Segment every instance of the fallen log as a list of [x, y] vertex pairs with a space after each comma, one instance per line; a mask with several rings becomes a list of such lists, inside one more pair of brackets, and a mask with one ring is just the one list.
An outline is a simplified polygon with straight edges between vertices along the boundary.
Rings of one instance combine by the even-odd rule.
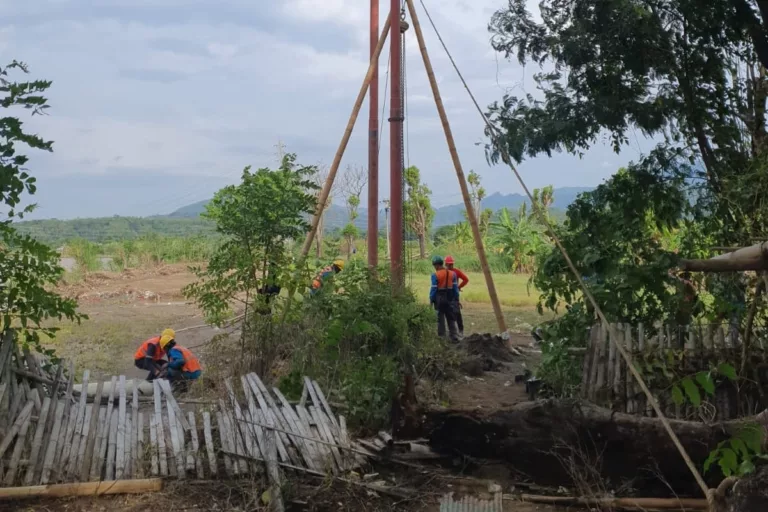
[[18, 487], [0, 488], [0, 500], [7, 500], [37, 497], [50, 497], [93, 496], [119, 494], [131, 494], [161, 491], [163, 483], [161, 478], [150, 479], [122, 480], [64, 484]]
[[[703, 497], [690, 472], [658, 419], [616, 413], [585, 402], [548, 400], [522, 403], [511, 408], [485, 415], [474, 411], [434, 411], [426, 413], [430, 444], [435, 451], [501, 461], [540, 484], [571, 486], [575, 479], [574, 470], [585, 469], [584, 474], [604, 480], [594, 485], [609, 485], [614, 488], [627, 483], [650, 496], [668, 496], [671, 488], [677, 495]], [[711, 451], [722, 441], [730, 438], [746, 421], [736, 421], [709, 426], [702, 423], [670, 420], [672, 427], [695, 464], [701, 467]], [[723, 476], [712, 470], [706, 477], [710, 486], [715, 487]]]
[[755, 472], [739, 479], [735, 478], [728, 478], [719, 485], [715, 494], [715, 506], [711, 512], [765, 512], [768, 508], [768, 467], [762, 466]]

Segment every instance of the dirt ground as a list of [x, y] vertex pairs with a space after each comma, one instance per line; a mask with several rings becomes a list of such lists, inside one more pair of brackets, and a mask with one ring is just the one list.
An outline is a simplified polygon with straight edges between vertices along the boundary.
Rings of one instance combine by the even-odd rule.
[[[63, 323], [56, 339], [50, 343], [59, 355], [76, 361], [78, 380], [84, 369], [91, 370], [91, 381], [108, 379], [113, 375], [124, 375], [129, 378], [144, 378], [146, 374], [133, 366], [133, 354], [141, 342], [168, 327], [176, 329], [178, 343], [194, 350], [205, 366], [207, 355], [207, 344], [220, 330], [202, 326], [205, 322], [197, 307], [183, 298], [180, 290], [195, 279], [184, 265], [171, 265], [148, 271], [107, 272], [91, 273], [85, 281], [63, 285], [61, 292], [79, 299], [81, 311], [90, 317], [80, 324]], [[39, 511], [104, 511], [127, 512], [160, 509], [167, 511], [186, 510], [259, 510], [261, 505], [248, 493], [222, 482], [196, 485], [192, 497], [189, 488], [170, 481], [163, 492], [148, 495], [27, 501], [0, 505], [0, 510]], [[520, 333], [512, 336], [508, 344], [520, 348], [522, 355], [514, 354], [491, 370], [475, 376], [465, 375], [446, 385], [447, 406], [456, 409], [492, 411], [511, 406], [527, 399], [524, 386], [514, 378], [535, 367], [537, 356], [527, 332], [529, 322], [534, 321], [530, 309], [507, 308], [505, 315], [510, 326], [521, 325]], [[291, 505], [287, 510], [414, 510], [437, 511], [436, 497], [450, 489], [442, 486], [424, 489], [431, 497], [418, 503], [402, 503], [372, 492], [354, 493], [348, 489], [322, 494], [329, 486], [317, 484], [316, 495], [309, 506]], [[464, 310], [467, 335], [479, 332], [498, 332], [490, 304], [469, 304]], [[566, 510], [505, 500], [504, 510], [523, 512], [550, 512]], [[497, 466], [478, 469], [473, 476], [493, 479], [509, 477]]]

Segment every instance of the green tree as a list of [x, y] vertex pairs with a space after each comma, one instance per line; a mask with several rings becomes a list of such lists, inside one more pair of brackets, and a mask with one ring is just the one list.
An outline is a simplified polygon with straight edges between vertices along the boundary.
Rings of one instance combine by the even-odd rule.
[[535, 188], [532, 193], [533, 199], [532, 211], [531, 214], [535, 222], [538, 222], [536, 214], [536, 209], [540, 209], [544, 213], [546, 218], [549, 219], [549, 211], [551, 206], [554, 201], [554, 189], [552, 185], [548, 185], [541, 189]]
[[25, 131], [23, 122], [10, 114], [10, 110], [16, 107], [24, 108], [34, 115], [43, 113], [49, 106], [43, 94], [51, 85], [51, 81], [16, 82], [10, 76], [15, 73], [28, 73], [27, 67], [22, 63], [14, 61], [9, 65], [0, 69], [0, 106], [8, 112], [5, 116], [0, 118], [0, 201], [7, 209], [6, 220], [0, 222], [0, 314], [2, 318], [0, 333], [12, 328], [17, 329], [25, 342], [31, 343], [40, 349], [40, 333], [53, 337], [57, 329], [44, 326], [46, 320], [54, 318], [78, 321], [87, 317], [78, 313], [76, 301], [57, 294], [51, 290], [58, 282], [63, 270], [59, 265], [59, 256], [57, 252], [27, 235], [19, 234], [14, 222], [35, 209], [33, 205], [23, 206], [25, 195], [32, 195], [37, 191], [36, 180], [25, 167], [30, 158], [20, 153], [19, 146], [51, 152], [54, 143]]
[[412, 166], [405, 169], [405, 177], [407, 197], [404, 207], [407, 228], [416, 235], [419, 243], [419, 252], [422, 259], [426, 257], [426, 237], [431, 228], [435, 213], [431, 205], [431, 191], [426, 185], [421, 182], [419, 168]]
[[[467, 179], [469, 185], [471, 202], [477, 219], [480, 232], [482, 237], [485, 238], [489, 230], [493, 213], [492, 209], [482, 209], [482, 202], [486, 195], [486, 191], [481, 184], [482, 179], [475, 171], [471, 170]], [[465, 219], [468, 219], [466, 210], [463, 213]]]
[[[664, 248], [663, 230], [677, 229], [683, 225], [689, 206], [679, 178], [675, 179], [658, 170], [664, 168], [664, 160], [646, 159], [628, 169], [621, 169], [609, 180], [593, 191], [582, 194], [568, 207], [566, 223], [557, 230], [563, 245], [582, 274], [596, 300], [610, 321], [651, 325], [658, 320], [667, 320], [675, 314], [675, 280], [668, 272], [678, 256]], [[534, 277], [534, 284], [541, 293], [539, 308], [556, 309], [562, 303], [579, 306], [573, 309], [590, 317], [594, 314], [582, 294], [579, 284], [569, 271], [560, 251], [553, 247], [540, 257]], [[672, 167], [683, 164], [669, 163]]]
[[542, 236], [541, 230], [527, 214], [526, 202], [522, 204], [515, 219], [507, 208], [500, 209], [498, 221], [492, 224], [493, 241], [495, 245], [499, 247], [508, 260], [511, 271], [517, 273], [527, 273], [533, 271], [534, 258], [544, 242]]
[[[664, 139], [659, 149], [678, 154], [674, 162], [696, 161], [701, 165], [666, 168], [674, 174], [684, 174], [688, 187], [695, 183], [699, 218], [710, 223], [710, 229], [720, 232], [721, 243], [747, 243], [749, 238], [764, 235], [768, 208], [754, 214], [768, 196], [768, 166], [766, 162], [766, 100], [768, 96], [768, 77], [761, 63], [766, 58], [765, 30], [756, 13], [763, 13], [764, 2], [753, 0], [659, 2], [652, 0], [544, 0], [541, 4], [542, 23], [535, 22], [526, 8], [527, 0], [510, 0], [508, 6], [494, 14], [490, 26], [493, 47], [507, 56], [514, 56], [522, 63], [546, 64], [554, 71], [538, 73], [534, 78], [545, 97], [541, 100], [508, 96], [490, 107], [491, 118], [504, 135], [501, 142], [515, 160], [560, 150], [581, 155], [607, 133], [616, 152], [626, 145], [635, 131]], [[490, 148], [493, 161], [499, 158], [498, 148]]]
[[310, 230], [307, 219], [315, 210], [317, 185], [311, 179], [317, 171], [316, 166], [301, 166], [296, 164], [296, 155], [287, 154], [278, 170], [263, 168], [253, 172], [247, 166], [243, 172], [240, 184], [228, 186], [218, 191], [207, 207], [204, 215], [215, 222], [217, 230], [225, 239], [211, 257], [206, 267], [193, 268], [198, 280], [184, 288], [185, 295], [196, 300], [209, 319], [218, 324], [225, 319], [234, 303], [243, 303], [247, 315], [261, 296], [256, 292], [265, 284], [283, 284], [290, 274], [291, 256], [285, 242], [300, 239]]
[[360, 197], [364, 189], [367, 182], [367, 175], [365, 169], [358, 167], [348, 166], [344, 174], [341, 186], [343, 192], [346, 197], [345, 201], [348, 213], [348, 223], [342, 230], [342, 235], [345, 239], [347, 244], [347, 255], [348, 259], [351, 257], [355, 241], [360, 235], [355, 223], [359, 215], [359, 207], [361, 203]]

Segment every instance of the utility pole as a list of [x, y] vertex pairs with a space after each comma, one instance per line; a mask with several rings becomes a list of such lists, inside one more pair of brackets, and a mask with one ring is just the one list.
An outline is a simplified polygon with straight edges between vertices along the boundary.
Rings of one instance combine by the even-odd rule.
[[278, 162], [278, 166], [281, 166], [282, 164], [285, 153], [284, 154], [285, 147], [280, 138], [278, 138], [278, 142], [275, 146], [277, 149]]
[[402, 105], [402, 43], [400, 9], [400, 0], [391, 0], [390, 15], [391, 86], [390, 109], [390, 195], [391, 217], [390, 264], [392, 281], [396, 291], [400, 291], [404, 287], [403, 246], [403, 199], [402, 188], [403, 166], [403, 123], [404, 119]]
[[[378, 196], [379, 180], [378, 159], [379, 135], [378, 131], [379, 121], [378, 109], [379, 105], [379, 81], [378, 66], [375, 67], [369, 87], [369, 126], [368, 149], [368, 213], [367, 236], [368, 266], [374, 270], [378, 264]], [[379, 40], [379, 0], [371, 0], [370, 7], [370, 61], [374, 58]]]

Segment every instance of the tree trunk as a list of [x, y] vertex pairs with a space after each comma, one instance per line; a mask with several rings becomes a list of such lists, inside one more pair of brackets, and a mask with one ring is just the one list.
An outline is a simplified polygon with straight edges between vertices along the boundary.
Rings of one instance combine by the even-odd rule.
[[[444, 453], [461, 454], [476, 458], [500, 460], [540, 484], [573, 486], [586, 476], [598, 481], [593, 485], [613, 489], [627, 483], [645, 495], [669, 495], [670, 487], [681, 496], [701, 497], [701, 492], [687, 467], [658, 419], [615, 413], [588, 403], [551, 400], [518, 404], [509, 409], [484, 415], [475, 411], [444, 411], [427, 413], [427, 429], [433, 449]], [[736, 421], [717, 425], [671, 420], [672, 427], [693, 461], [700, 467], [719, 442], [730, 438], [743, 422]], [[716, 486], [721, 477], [716, 468], [705, 475], [711, 486]]]
[[420, 258], [422, 259], [426, 258], [425, 236], [424, 232], [420, 232], [418, 235]]

